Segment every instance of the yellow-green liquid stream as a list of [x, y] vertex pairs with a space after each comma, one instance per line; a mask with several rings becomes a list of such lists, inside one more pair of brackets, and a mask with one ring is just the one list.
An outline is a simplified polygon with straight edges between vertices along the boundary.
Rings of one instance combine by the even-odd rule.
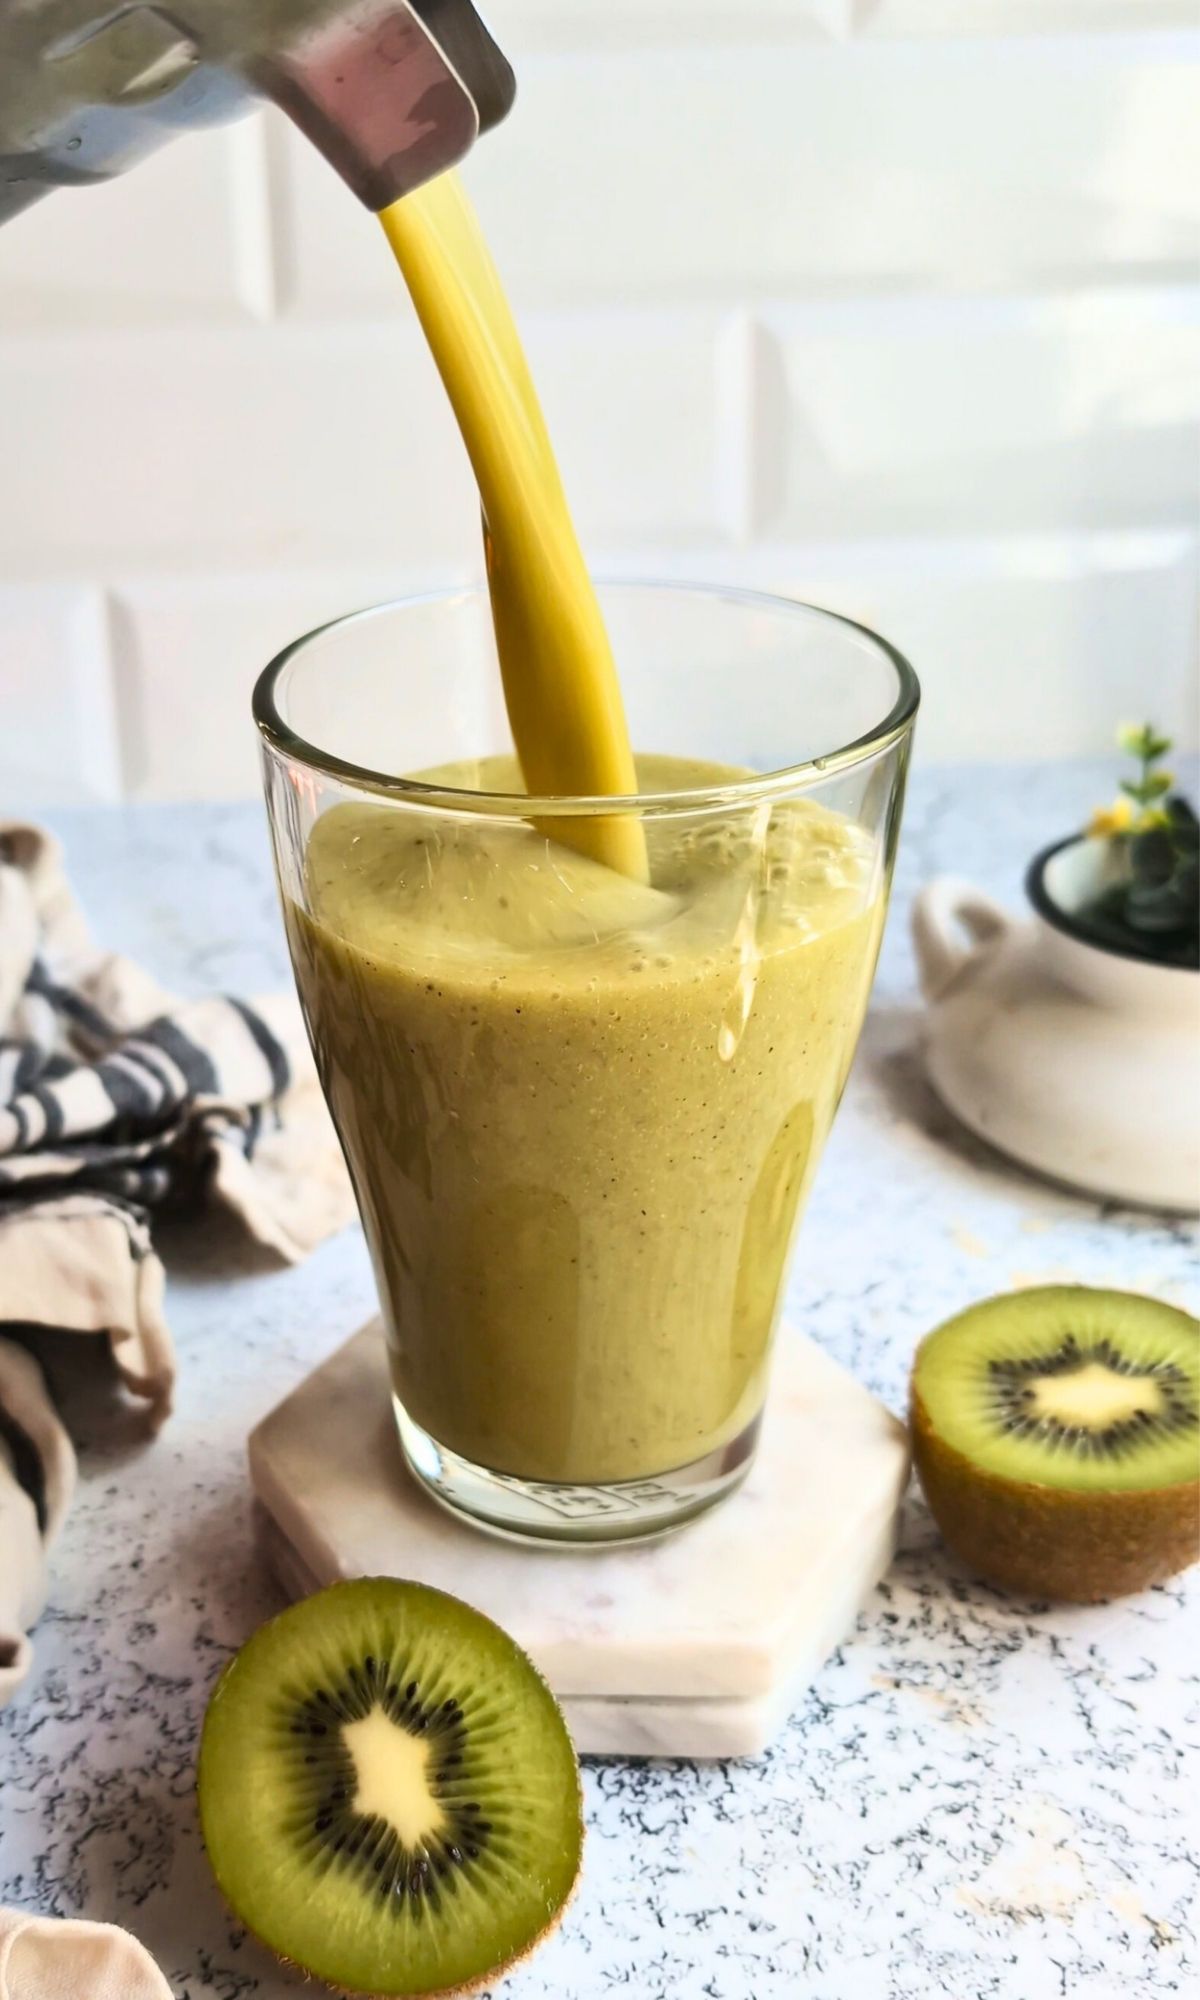
[[[447, 173], [385, 211], [380, 219], [410, 292], [462, 433], [480, 493], [493, 618], [509, 720], [527, 791], [571, 796], [632, 795], [636, 779], [620, 687], [606, 630], [576, 535], [541, 408], [510, 307], [476, 216], [456, 175]], [[634, 815], [556, 821], [556, 837], [625, 873], [646, 880], [647, 862], [641, 824]]]

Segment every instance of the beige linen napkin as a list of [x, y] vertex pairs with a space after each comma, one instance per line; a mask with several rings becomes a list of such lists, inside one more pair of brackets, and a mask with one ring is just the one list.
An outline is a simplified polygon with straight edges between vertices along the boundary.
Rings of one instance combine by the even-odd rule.
[[32, 1655], [26, 1633], [43, 1609], [45, 1590], [44, 1554], [58, 1534], [74, 1488], [75, 1458], [71, 1444], [46, 1394], [40, 1371], [30, 1355], [10, 1341], [0, 1339], [0, 1708], [28, 1673]]
[[70, 1919], [51, 1919], [0, 1908], [0, 2000], [173, 2000], [171, 1989], [143, 1947], [127, 1933], [114, 1926]]
[[[106, 1337], [123, 1381], [157, 1423], [169, 1409], [175, 1374], [174, 1353], [164, 1313], [164, 1272], [151, 1239], [150, 1214], [166, 1209], [187, 1213], [213, 1196], [239, 1218], [250, 1235], [287, 1261], [297, 1261], [354, 1213], [349, 1185], [317, 1083], [298, 1009], [291, 996], [248, 1004], [216, 996], [179, 1002], [130, 959], [97, 951], [67, 885], [58, 844], [38, 828], [0, 822], [0, 1335], [40, 1326]], [[29, 1669], [27, 1631], [44, 1600], [43, 1554], [59, 1527], [69, 1499], [74, 1458], [36, 1366], [13, 1341], [0, 1339], [0, 1706]]]

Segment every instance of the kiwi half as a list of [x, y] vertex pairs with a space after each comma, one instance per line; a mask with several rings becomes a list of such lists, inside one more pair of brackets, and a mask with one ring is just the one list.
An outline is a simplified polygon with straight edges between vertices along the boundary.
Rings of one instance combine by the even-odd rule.
[[370, 1578], [338, 1584], [286, 1610], [259, 1630], [228, 1665], [210, 1699], [199, 1752], [198, 1791], [203, 1838], [220, 1887], [240, 1919], [278, 1955], [337, 1987], [376, 1996], [429, 1996], [466, 1991], [495, 1977], [530, 1950], [555, 1924], [575, 1884], [581, 1860], [582, 1826], [578, 1765], [562, 1716], [547, 1686], [515, 1643], [486, 1617], [446, 1594], [415, 1583]]
[[1143, 1296], [1081, 1287], [1044, 1287], [991, 1299], [953, 1318], [930, 1334], [918, 1349], [912, 1379], [910, 1412], [915, 1463], [928, 1503], [945, 1539], [979, 1575], [1021, 1594], [1088, 1603], [1142, 1589], [1186, 1567], [1200, 1555], [1200, 1325], [1189, 1313]]

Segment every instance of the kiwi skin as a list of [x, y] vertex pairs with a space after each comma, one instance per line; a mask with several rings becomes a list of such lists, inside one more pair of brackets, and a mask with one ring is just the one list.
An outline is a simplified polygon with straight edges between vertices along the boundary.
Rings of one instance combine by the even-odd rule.
[[1114, 1492], [1081, 1492], [1010, 1480], [982, 1470], [937, 1434], [915, 1383], [909, 1408], [914, 1460], [924, 1495], [945, 1541], [980, 1577], [1016, 1594], [1086, 1604], [1140, 1591], [1186, 1568], [1200, 1557], [1200, 1481], [1185, 1481], [1154, 1489]]

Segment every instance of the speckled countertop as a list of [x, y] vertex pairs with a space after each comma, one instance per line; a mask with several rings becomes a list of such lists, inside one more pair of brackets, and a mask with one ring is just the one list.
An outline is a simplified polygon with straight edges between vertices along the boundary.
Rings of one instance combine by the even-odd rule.
[[[914, 1502], [893, 1573], [767, 1757], [748, 1765], [591, 1763], [586, 1778], [590, 1835], [584, 1884], [561, 1932], [495, 2000], [935, 2000], [1047, 2000], [1060, 1995], [1147, 2000], [1196, 1992], [1200, 1698], [1194, 1587], [1178, 1584], [1108, 1608], [1047, 1610], [998, 1598], [945, 1557]], [[95, 1352], [48, 1350], [81, 1451], [82, 1487], [57, 1559], [51, 1607], [38, 1627], [36, 1678], [0, 1721], [0, 1901], [122, 1921], [155, 1951], [180, 2000], [278, 2000], [303, 1990], [229, 1920], [206, 1873], [192, 1802], [193, 1751], [207, 1688], [229, 1652], [278, 1601], [252, 1550], [243, 1450], [248, 1428], [372, 1309], [362, 1240], [351, 1230], [295, 1271], [267, 1267], [222, 1225], [169, 1237], [170, 1315], [180, 1350], [179, 1414], [150, 1448]], [[913, 885], [947, 867], [1015, 900], [1022, 860], [1108, 792], [1110, 772], [1030, 769], [924, 774], [913, 787], [893, 922], [855, 1077], [816, 1187], [790, 1281], [790, 1313], [898, 1408], [915, 1340], [947, 1312], [1006, 1284], [1035, 1277], [1110, 1282], [1196, 1303], [1196, 1241], [1187, 1227], [1057, 1194], [1008, 1169], [952, 1127], [925, 1087], [916, 1053], [919, 1019], [904, 916]], [[265, 991], [287, 976], [260, 809], [250, 805], [64, 813], [55, 819], [97, 933], [178, 987]]]

